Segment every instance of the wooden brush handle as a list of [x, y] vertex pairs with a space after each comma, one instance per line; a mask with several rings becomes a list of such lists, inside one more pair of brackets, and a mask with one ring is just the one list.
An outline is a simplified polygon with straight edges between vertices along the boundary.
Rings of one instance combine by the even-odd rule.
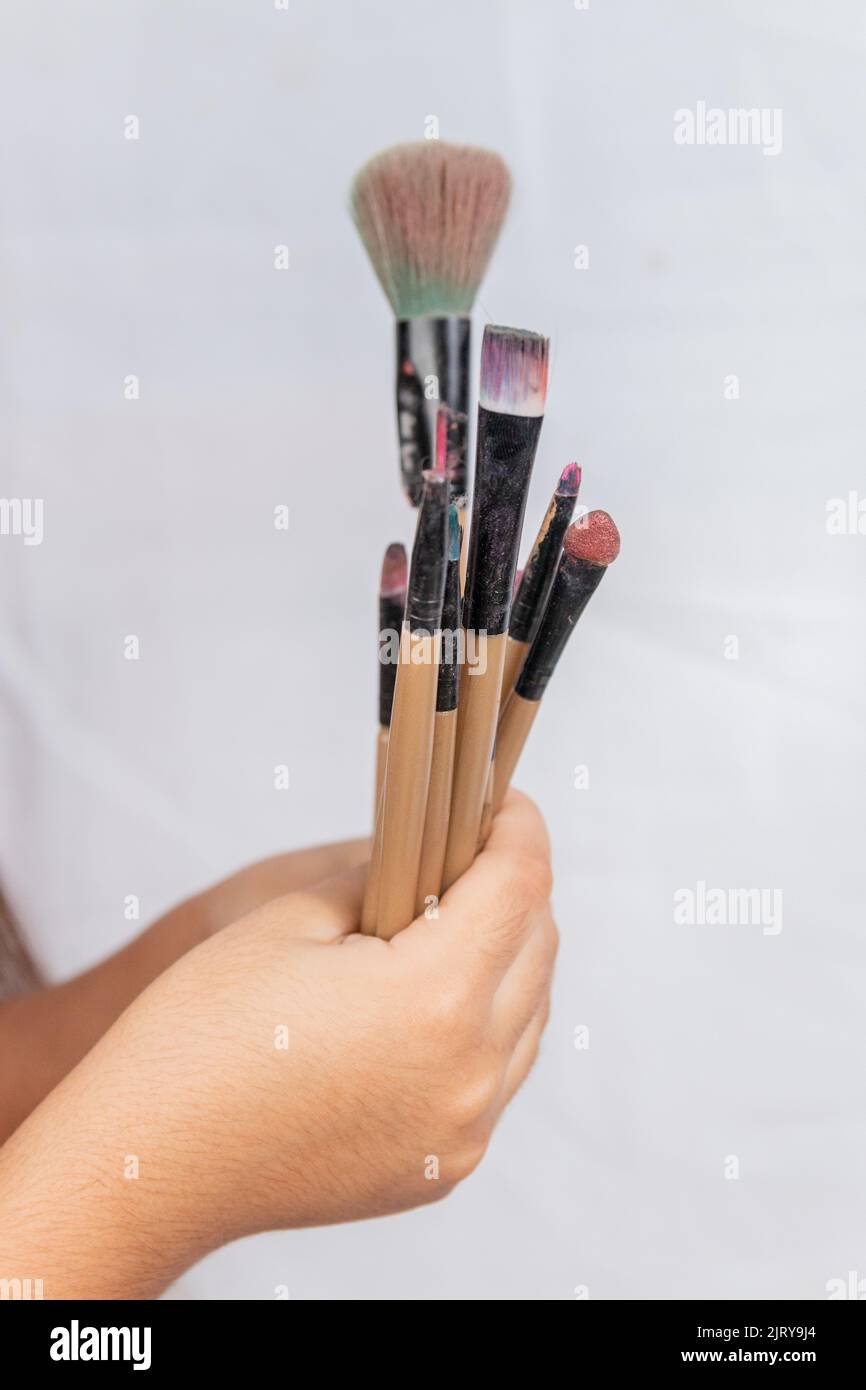
[[384, 782], [389, 736], [389, 727], [380, 725], [377, 736], [376, 751], [376, 780], [375, 787], [374, 820], [378, 812]]
[[443, 877], [443, 889], [447, 889], [472, 864], [477, 850], [498, 715], [507, 634], [478, 636], [479, 654], [485, 663], [483, 670], [473, 674], [471, 668], [465, 666], [461, 672], [451, 816]]
[[440, 897], [449, 825], [457, 728], [457, 709], [437, 713], [435, 717], [432, 761], [425, 820], [422, 851], [415, 905], [416, 917], [424, 912], [430, 897]]
[[525, 700], [514, 691], [506, 702], [496, 737], [496, 753], [494, 769], [493, 813], [494, 817], [501, 808], [519, 758], [539, 708], [541, 702]]
[[413, 920], [423, 838], [431, 766], [438, 671], [438, 637], [418, 632], [409, 633], [408, 625], [404, 628], [388, 748], [381, 817], [381, 869], [378, 876], [377, 935], [389, 939]]
[[528, 643], [514, 639], [509, 635], [507, 639], [500, 702], [500, 711], [503, 710], [515, 685], [529, 649]]

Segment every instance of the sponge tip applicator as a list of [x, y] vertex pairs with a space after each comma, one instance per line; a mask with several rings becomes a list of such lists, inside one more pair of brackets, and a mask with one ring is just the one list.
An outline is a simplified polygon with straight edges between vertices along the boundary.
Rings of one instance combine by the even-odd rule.
[[617, 557], [620, 550], [620, 535], [614, 521], [605, 511], [596, 510], [587, 513], [568, 527], [563, 542], [564, 553], [572, 560], [583, 560], [607, 568]]

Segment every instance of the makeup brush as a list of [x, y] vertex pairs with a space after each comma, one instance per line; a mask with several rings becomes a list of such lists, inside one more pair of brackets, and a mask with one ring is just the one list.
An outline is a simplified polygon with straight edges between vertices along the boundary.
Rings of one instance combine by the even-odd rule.
[[548, 683], [567, 641], [610, 564], [616, 559], [620, 548], [619, 533], [612, 519], [605, 511], [593, 511], [568, 527], [564, 538], [562, 554], [544, 613], [514, 689], [505, 704], [497, 730], [493, 814], [500, 809], [524, 744], [539, 708]]
[[[581, 470], [577, 464], [570, 464], [564, 469], [527, 562], [525, 569], [516, 573], [505, 653], [499, 709], [503, 708], [518, 676], [540, 618], [556, 572], [564, 533], [573, 513], [580, 482]], [[496, 746], [487, 779], [479, 838], [479, 849], [488, 838], [494, 814], [494, 770]]]
[[470, 866], [477, 849], [498, 714], [509, 615], [519, 543], [529, 483], [543, 417], [547, 386], [548, 340], [536, 333], [487, 325], [483, 338], [476, 452], [476, 469], [462, 625], [467, 644], [458, 702], [458, 725], [450, 821], [442, 887], [447, 888]]
[[387, 548], [382, 565], [379, 593], [379, 729], [377, 741], [375, 806], [378, 807], [384, 773], [397, 667], [397, 661], [394, 647], [399, 644], [405, 607], [407, 579], [407, 558], [405, 548], [401, 543], [392, 543]]
[[388, 939], [413, 920], [430, 775], [439, 666], [440, 630], [447, 562], [448, 484], [444, 473], [425, 471], [408, 584], [382, 794], [378, 811], [375, 841], [362, 918], [363, 929], [368, 931], [374, 914], [377, 934]]
[[571, 463], [564, 468], [529, 556], [511, 607], [500, 704], [504, 705], [516, 681], [538, 626], [554, 580], [561, 552], [563, 536], [573, 516], [581, 479], [581, 469], [577, 463]]
[[455, 496], [466, 495], [466, 414], [469, 402], [470, 313], [508, 207], [512, 179], [501, 156], [483, 149], [428, 140], [391, 147], [370, 159], [356, 175], [350, 193], [351, 212], [375, 273], [396, 316], [398, 434], [402, 482], [411, 504], [419, 505], [423, 471], [432, 465], [436, 406], [442, 400], [457, 413], [452, 485]]
[[[466, 460], [467, 416], [444, 406], [444, 468], [449, 481], [451, 502], [455, 505], [459, 532], [460, 558], [458, 577], [459, 590], [458, 599], [462, 598], [466, 571], [468, 530], [467, 521], [467, 494], [468, 478]], [[443, 409], [440, 408], [437, 424], [437, 432]], [[439, 443], [437, 434], [437, 451]], [[437, 456], [437, 469], [439, 464]]]
[[453, 502], [449, 509], [449, 553], [442, 612], [442, 646], [438, 678], [431, 769], [415, 908], [416, 917], [422, 913], [430, 900], [440, 896], [450, 811], [454, 752], [456, 741], [459, 656], [461, 532], [456, 506]]

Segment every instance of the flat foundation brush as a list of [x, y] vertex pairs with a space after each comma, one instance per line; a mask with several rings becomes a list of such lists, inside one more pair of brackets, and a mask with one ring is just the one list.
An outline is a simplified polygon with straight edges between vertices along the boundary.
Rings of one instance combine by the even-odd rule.
[[540, 335], [515, 329], [487, 326], [483, 339], [476, 451], [476, 465], [463, 617], [467, 660], [461, 675], [451, 813], [442, 887], [447, 889], [471, 864], [477, 851], [499, 708], [509, 612], [528, 488], [543, 417], [547, 388], [548, 340]]

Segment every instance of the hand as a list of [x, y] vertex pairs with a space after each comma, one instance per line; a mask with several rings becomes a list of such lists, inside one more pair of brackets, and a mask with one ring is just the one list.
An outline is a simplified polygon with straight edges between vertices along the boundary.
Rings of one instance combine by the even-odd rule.
[[[531, 1068], [546, 1020], [556, 936], [547, 901], [551, 883], [548, 845], [542, 821], [530, 801], [511, 793], [477, 862], [443, 897], [438, 920], [419, 919], [389, 943], [357, 934], [364, 874], [354, 872], [267, 904], [190, 953], [144, 993], [0, 1154], [0, 1226], [12, 1233], [0, 1255], [0, 1273], [36, 1259], [49, 1297], [133, 1297], [154, 1295], [204, 1252], [239, 1236], [265, 1229], [343, 1221], [403, 1210], [441, 1197], [476, 1168], [498, 1116]], [[141, 1165], [136, 1181], [121, 1176], [129, 1155]], [[55, 1231], [64, 1231], [62, 1252], [50, 1247]]]
[[87, 1052], [140, 992], [173, 963], [216, 931], [273, 898], [294, 891], [363, 862], [369, 853], [369, 840], [359, 839], [275, 856], [251, 865], [171, 910], [115, 954], [67, 982], [0, 1003], [0, 1052], [5, 1062], [0, 1097], [0, 1144], [18, 1125]]

